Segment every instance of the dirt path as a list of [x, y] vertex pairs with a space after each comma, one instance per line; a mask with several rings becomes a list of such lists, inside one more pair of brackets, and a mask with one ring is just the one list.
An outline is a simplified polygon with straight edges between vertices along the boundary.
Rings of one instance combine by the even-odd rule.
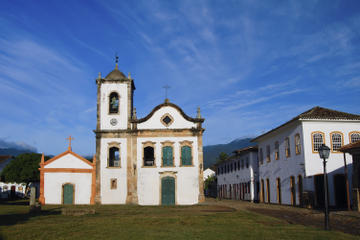
[[[279, 205], [275, 205], [256, 203], [252, 203], [244, 201], [224, 200], [207, 199], [204, 204], [209, 205], [225, 206], [237, 209], [238, 210], [249, 211], [273, 217], [284, 220], [290, 224], [298, 224], [320, 228], [324, 228], [324, 215], [322, 211]], [[331, 211], [330, 214], [330, 226], [332, 230], [336, 230], [355, 235], [360, 235], [360, 213], [352, 211]]]

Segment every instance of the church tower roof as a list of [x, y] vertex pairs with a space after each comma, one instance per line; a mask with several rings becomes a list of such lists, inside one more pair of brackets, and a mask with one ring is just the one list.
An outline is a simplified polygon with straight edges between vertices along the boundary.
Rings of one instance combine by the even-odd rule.
[[105, 78], [107, 80], [129, 80], [118, 68], [118, 58], [119, 58], [116, 54], [116, 62], [115, 69], [108, 74]]

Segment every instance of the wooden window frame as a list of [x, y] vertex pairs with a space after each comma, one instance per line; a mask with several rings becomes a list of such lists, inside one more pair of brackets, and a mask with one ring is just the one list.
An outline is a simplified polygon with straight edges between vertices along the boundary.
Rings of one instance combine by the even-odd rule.
[[[193, 155], [193, 142], [191, 141], [186, 140], [181, 142], [180, 143], [179, 147], [180, 151], [180, 155], [179, 153], [180, 159], [180, 166], [183, 167], [192, 167], [194, 166]], [[185, 147], [186, 146], [190, 147], [191, 151], [191, 164], [189, 165], [183, 165], [182, 160], [182, 147]]]
[[[105, 168], [121, 168], [121, 150], [120, 145], [122, 144], [118, 142], [110, 142], [109, 144], [108, 142], [107, 153], [107, 167]], [[113, 147], [117, 147], [119, 150], [119, 166], [109, 166], [110, 160], [110, 148], [112, 148]]]
[[[156, 162], [156, 142], [148, 141], [142, 143], [142, 168], [155, 168], [157, 167]], [[144, 161], [145, 163], [145, 148], [148, 147], [152, 147], [154, 150], [154, 165], [152, 166], [145, 166]]]
[[270, 145], [267, 145], [266, 148], [266, 160], [267, 162], [271, 162], [271, 155], [270, 157], [271, 153]]
[[325, 144], [326, 140], [325, 142], [325, 136], [324, 132], [318, 131], [313, 131], [315, 132], [311, 132], [311, 137], [312, 149], [312, 153], [314, 154], [318, 154], [318, 151], [314, 151], [314, 135], [317, 134], [321, 134], [323, 139], [323, 143], [321, 144]]
[[290, 142], [290, 138], [288, 137], [286, 137], [284, 141], [285, 143], [285, 154], [286, 158], [290, 158], [291, 157]]
[[[301, 153], [301, 140], [300, 135], [298, 132], [296, 135], [295, 133], [294, 139], [295, 149], [295, 153], [296, 155], [300, 155]], [[298, 138], [298, 145], [297, 142], [297, 136]]]
[[261, 147], [259, 150], [259, 162], [261, 166], [263, 163], [263, 151]]
[[360, 131], [353, 131], [349, 132], [348, 136], [349, 134], [349, 143], [352, 143], [352, 139], [351, 138], [352, 134], [360, 134]]
[[335, 134], [339, 134], [341, 137], [341, 145], [340, 149], [343, 145], [344, 147], [344, 136], [342, 132], [338, 131], [334, 131], [330, 133], [330, 141], [331, 153], [343, 153], [339, 151], [333, 149], [333, 135]]
[[[165, 142], [161, 142], [161, 167], [167, 168], [168, 167], [175, 167], [175, 159], [174, 154], [175, 156], [174, 146], [174, 142], [168, 141], [163, 141]], [[172, 158], [173, 162], [172, 160], [173, 165], [171, 166], [164, 166], [164, 156], [163, 158], [164, 152], [163, 153], [164, 147], [168, 147], [166, 146], [171, 147], [172, 147], [172, 149], [173, 157], [172, 155], [173, 160]]]
[[274, 148], [275, 160], [279, 160], [279, 141], [276, 141], [274, 145], [275, 145]]
[[[111, 91], [108, 95], [107, 100], [108, 98], [108, 115], [120, 115], [120, 94], [116, 91]], [[116, 93], [118, 98], [118, 108], [116, 113], [111, 113], [110, 110], [110, 104], [111, 100], [110, 98], [111, 94], [114, 94], [112, 93]]]

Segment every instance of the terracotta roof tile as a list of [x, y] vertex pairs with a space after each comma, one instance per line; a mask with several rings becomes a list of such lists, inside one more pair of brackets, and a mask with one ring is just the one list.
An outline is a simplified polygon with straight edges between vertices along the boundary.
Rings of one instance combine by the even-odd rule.
[[317, 120], [359, 120], [360, 122], [360, 115], [352, 114], [334, 110], [321, 107], [317, 106], [313, 108], [298, 115], [292, 119], [277, 127], [255, 138], [250, 141], [253, 142], [266, 135], [292, 122], [299, 120], [312, 120], [310, 119]]

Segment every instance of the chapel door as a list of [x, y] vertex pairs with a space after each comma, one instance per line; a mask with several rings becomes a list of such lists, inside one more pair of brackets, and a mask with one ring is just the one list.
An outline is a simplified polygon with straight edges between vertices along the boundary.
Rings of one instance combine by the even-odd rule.
[[175, 205], [175, 178], [171, 177], [163, 177], [161, 181], [161, 204], [164, 205]]
[[73, 184], [64, 184], [63, 187], [63, 204], [73, 204], [74, 198], [74, 188]]

